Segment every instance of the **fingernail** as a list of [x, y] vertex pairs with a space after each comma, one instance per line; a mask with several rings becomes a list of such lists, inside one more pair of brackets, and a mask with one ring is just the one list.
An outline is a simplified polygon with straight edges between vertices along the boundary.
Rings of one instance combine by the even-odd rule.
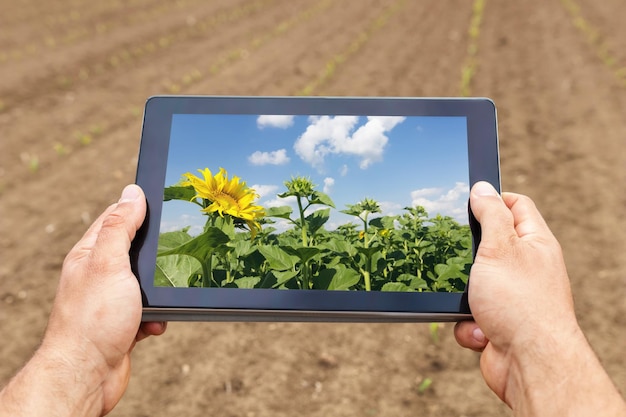
[[133, 184], [132, 184], [125, 187], [120, 198], [119, 203], [132, 201], [137, 199], [138, 198], [140, 194], [139, 195], [138, 187]]
[[489, 183], [484, 181], [480, 181], [475, 184], [472, 189], [473, 193], [479, 196], [498, 196], [498, 194], [494, 187]]
[[480, 328], [476, 327], [472, 332], [472, 335], [475, 340], [480, 343], [483, 343], [486, 339], [485, 335], [484, 334]]

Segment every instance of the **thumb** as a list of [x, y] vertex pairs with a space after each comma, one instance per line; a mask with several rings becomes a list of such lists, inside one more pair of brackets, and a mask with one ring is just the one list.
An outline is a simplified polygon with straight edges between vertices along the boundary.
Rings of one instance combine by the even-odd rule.
[[146, 203], [144, 194], [139, 186], [133, 184], [126, 186], [119, 201], [103, 219], [91, 253], [92, 266], [106, 273], [109, 267], [116, 268], [119, 262], [124, 265], [128, 265], [128, 254], [132, 240], [145, 218], [146, 210]]
[[485, 246], [498, 247], [500, 242], [505, 243], [510, 243], [517, 235], [514, 226], [514, 219], [510, 210], [492, 185], [486, 182], [482, 181], [477, 183], [471, 188], [470, 199], [470, 206], [473, 213], [481, 226], [481, 241], [479, 245], [479, 250]]

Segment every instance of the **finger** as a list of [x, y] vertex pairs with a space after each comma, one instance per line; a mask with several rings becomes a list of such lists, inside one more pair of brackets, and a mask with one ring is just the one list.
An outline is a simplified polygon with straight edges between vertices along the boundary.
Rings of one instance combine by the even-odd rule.
[[92, 249], [96, 241], [104, 219], [116, 208], [116, 203], [108, 207], [91, 225], [79, 241], [74, 246], [68, 254], [66, 259], [79, 259], [87, 255]]
[[488, 341], [483, 332], [474, 321], [464, 321], [456, 323], [454, 330], [454, 334], [458, 344], [464, 348], [468, 348], [475, 351], [480, 352], [486, 347]]
[[140, 341], [150, 336], [157, 336], [162, 334], [166, 331], [167, 327], [167, 322], [142, 322], [136, 336], [136, 341]]
[[481, 242], [481, 246], [496, 246], [503, 241], [508, 242], [517, 235], [514, 228], [514, 220], [511, 212], [493, 186], [487, 182], [481, 181], [473, 185], [470, 195], [470, 204], [472, 212], [480, 224], [482, 233]]
[[142, 223], [145, 218], [146, 210], [146, 204], [143, 192], [138, 186], [131, 184], [125, 188], [119, 201], [103, 220], [91, 253], [94, 262], [94, 266], [104, 269], [112, 268], [116, 269], [119, 265], [116, 260], [124, 264], [128, 264], [128, 252], [130, 248], [131, 242]]
[[514, 225], [516, 232], [519, 237], [532, 236], [553, 236], [547, 224], [541, 215], [533, 201], [528, 197], [523, 195], [511, 193], [503, 193], [502, 197], [505, 204], [509, 207], [514, 219]]

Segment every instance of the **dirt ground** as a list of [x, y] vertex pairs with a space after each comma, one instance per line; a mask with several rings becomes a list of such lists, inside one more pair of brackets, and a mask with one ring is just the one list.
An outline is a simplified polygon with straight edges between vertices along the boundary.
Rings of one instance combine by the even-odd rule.
[[[581, 325], [605, 367], [621, 391], [626, 393], [626, 26], [623, 0], [544, 0], [475, 2], [455, 0], [393, 1], [191, 0], [164, 1], [144, 0], [95, 2], [84, 0], [0, 2], [0, 328], [0, 386], [20, 367], [37, 347], [47, 320], [63, 258], [91, 222], [134, 177], [143, 103], [153, 94], [192, 94], [404, 96], [457, 96], [468, 86], [471, 95], [492, 97], [498, 106], [503, 189], [531, 195], [563, 245]], [[438, 343], [430, 337], [428, 325], [402, 324], [171, 323], [166, 334], [136, 346], [130, 388], [111, 416], [213, 415], [218, 416], [497, 416], [510, 414], [480, 379], [479, 355], [457, 347], [450, 323], [442, 326]], [[418, 389], [425, 377], [434, 381], [423, 393]]]

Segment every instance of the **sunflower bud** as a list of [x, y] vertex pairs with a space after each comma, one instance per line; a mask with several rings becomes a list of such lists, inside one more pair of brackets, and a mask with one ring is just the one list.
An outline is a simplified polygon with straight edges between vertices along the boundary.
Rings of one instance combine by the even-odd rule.
[[288, 191], [286, 194], [287, 195], [299, 197], [308, 197], [312, 195], [314, 191], [315, 186], [312, 181], [308, 178], [302, 177], [292, 177], [292, 181], [287, 181], [283, 184], [287, 187]]

